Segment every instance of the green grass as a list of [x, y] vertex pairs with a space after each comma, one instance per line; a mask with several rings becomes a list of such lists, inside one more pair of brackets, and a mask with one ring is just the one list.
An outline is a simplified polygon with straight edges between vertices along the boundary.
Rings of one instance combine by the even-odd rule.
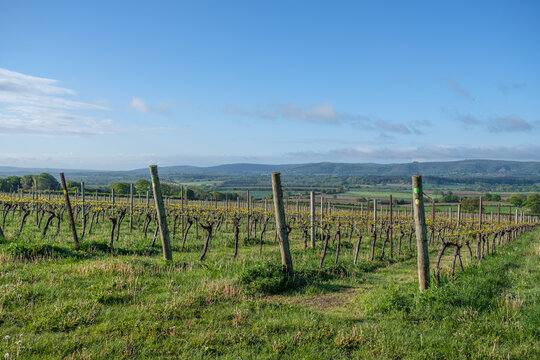
[[10, 359], [200, 359], [204, 358], [245, 359], [316, 359], [379, 358], [383, 359], [492, 358], [531, 359], [540, 357], [540, 229], [525, 235], [476, 266], [470, 266], [451, 283], [444, 268], [441, 286], [420, 294], [416, 289], [415, 256], [407, 253], [392, 260], [369, 262], [367, 239], [361, 249], [361, 260], [355, 267], [352, 263], [353, 246], [345, 238], [339, 263], [334, 265], [334, 251], [329, 251], [323, 269], [318, 270], [320, 248], [304, 250], [300, 237], [292, 236], [292, 250], [297, 278], [293, 283], [283, 282], [275, 267], [280, 263], [278, 247], [269, 231], [261, 257], [256, 241], [241, 241], [239, 257], [233, 260], [232, 234], [224, 231], [214, 239], [205, 262], [198, 261], [202, 245], [202, 230], [196, 240], [192, 229], [185, 252], [179, 252], [179, 239], [173, 241], [174, 261], [162, 261], [159, 248], [149, 248], [150, 240], [137, 230], [129, 235], [125, 226], [113, 255], [107, 249], [109, 223], [101, 223], [95, 234], [83, 239], [83, 250], [75, 251], [65, 222], [58, 235], [40, 236], [31, 220], [21, 235], [16, 235], [19, 218], [9, 218], [4, 231], [8, 237], [0, 242], [0, 357], [7, 353]]
[[388, 199], [391, 194], [395, 200], [403, 199], [410, 200], [412, 197], [412, 192], [387, 190], [379, 190], [375, 189], [373, 190], [351, 190], [339, 195], [342, 196], [347, 196], [351, 197], [371, 199], [375, 198], [380, 199]]

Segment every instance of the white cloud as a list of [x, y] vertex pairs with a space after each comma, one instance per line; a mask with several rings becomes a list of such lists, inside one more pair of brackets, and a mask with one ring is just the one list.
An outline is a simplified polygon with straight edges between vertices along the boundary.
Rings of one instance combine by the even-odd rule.
[[301, 122], [310, 123], [339, 124], [344, 121], [353, 122], [365, 122], [369, 121], [369, 117], [338, 112], [330, 102], [323, 102], [307, 107], [302, 107], [294, 103], [282, 104], [278, 104], [274, 106], [269, 110], [258, 108], [254, 110], [250, 110], [235, 106], [230, 105], [225, 108], [225, 113], [232, 115], [269, 120], [275, 120], [280, 118], [293, 120]]
[[58, 80], [36, 77], [0, 68], [0, 135], [46, 135], [50, 136], [79, 135], [101, 135], [113, 132], [109, 127], [112, 121], [79, 114], [80, 110], [110, 110], [106, 106], [67, 99], [61, 96], [67, 95], [72, 96], [76, 95], [76, 91], [57, 86]]
[[132, 109], [142, 113], [144, 113], [148, 112], [148, 107], [146, 103], [143, 99], [135, 97], [132, 97], [132, 99], [128, 106]]

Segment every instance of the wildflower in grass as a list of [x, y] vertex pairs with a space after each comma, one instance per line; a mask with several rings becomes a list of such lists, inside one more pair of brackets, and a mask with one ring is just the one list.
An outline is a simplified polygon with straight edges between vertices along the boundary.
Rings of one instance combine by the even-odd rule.
[[9, 353], [5, 353], [4, 355], [4, 359], [9, 359]]
[[5, 340], [9, 340], [10, 339], [10, 335], [5, 335], [4, 338]]

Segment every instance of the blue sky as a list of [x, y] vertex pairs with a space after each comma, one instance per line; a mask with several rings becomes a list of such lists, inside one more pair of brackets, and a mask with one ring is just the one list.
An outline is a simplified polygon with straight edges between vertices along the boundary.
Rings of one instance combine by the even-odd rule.
[[0, 166], [81, 168], [122, 170], [145, 167], [154, 162], [160, 165], [209, 165], [238, 162], [266, 163], [337, 162], [376, 162], [385, 163], [480, 158], [540, 161], [540, 2], [536, 1], [211, 1], [0, 1]]

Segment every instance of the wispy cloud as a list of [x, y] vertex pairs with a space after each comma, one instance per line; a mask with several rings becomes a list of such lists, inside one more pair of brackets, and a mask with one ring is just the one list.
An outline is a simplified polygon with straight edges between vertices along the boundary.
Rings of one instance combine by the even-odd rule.
[[302, 108], [294, 104], [281, 105], [279, 106], [281, 114], [285, 117], [301, 121], [306, 122], [320, 121], [330, 123], [337, 123], [339, 119], [338, 114], [331, 103], [324, 102], [326, 103], [320, 103], [308, 108]]
[[452, 88], [465, 99], [470, 101], [474, 100], [468, 91], [467, 91], [459, 84], [454, 80], [450, 78], [448, 79], [446, 79], [446, 83]]
[[188, 131], [189, 129], [190, 128], [176, 127], [161, 126], [153, 127], [144, 127], [136, 126], [135, 128], [140, 131], [143, 132], [168, 132], [175, 131], [173, 132], [182, 131]]
[[0, 67], [0, 135], [46, 135], [50, 136], [99, 135], [108, 134], [112, 132], [110, 119], [99, 119], [94, 117], [78, 114], [82, 110], [110, 110], [107, 106], [82, 102], [62, 97], [76, 95], [76, 91], [58, 86], [58, 80], [37, 77], [11, 71]]
[[236, 106], [230, 105], [225, 108], [225, 114], [268, 120], [285, 119], [308, 123], [317, 123], [338, 125], [343, 122], [366, 122], [370, 119], [366, 116], [338, 112], [332, 104], [328, 102], [323, 102], [307, 107], [302, 107], [293, 103], [273, 105], [269, 110], [259, 108], [251, 110]]
[[525, 84], [523, 83], [516, 83], [506, 84], [501, 82], [498, 84], [498, 88], [501, 93], [506, 96], [511, 91], [521, 89], [525, 87]]
[[169, 112], [170, 110], [177, 103], [174, 101], [165, 102], [150, 106], [144, 99], [137, 97], [132, 97], [132, 98], [128, 105], [128, 108], [141, 113], [148, 113], [148, 112], [165, 114]]
[[520, 117], [518, 116], [506, 116], [502, 117], [499, 117], [488, 123], [488, 130], [494, 133], [503, 132], [519, 132], [530, 131], [532, 128], [531, 124], [530, 124]]
[[269, 120], [273, 120], [277, 119], [280, 115], [276, 112], [269, 111], [265, 111], [259, 108], [254, 110], [250, 110], [232, 105], [228, 105], [225, 109], [225, 114], [240, 116], [245, 117], [262, 119]]
[[384, 121], [377, 121], [376, 124], [377, 128], [381, 129], [388, 132], [392, 132], [404, 134], [409, 134], [412, 132], [411, 131], [408, 127], [403, 124], [396, 124]]
[[136, 97], [132, 97], [132, 99], [130, 103], [129, 102], [128, 107], [134, 110], [139, 112], [144, 113], [148, 112], [148, 107], [146, 103], [143, 99]]
[[480, 118], [469, 113], [462, 113], [456, 110], [450, 110], [446, 108], [441, 108], [442, 113], [448, 116], [454, 120], [456, 120], [462, 124], [464, 128], [469, 129], [476, 127], [484, 128], [492, 132], [498, 132], [501, 125], [493, 124], [486, 120]]

